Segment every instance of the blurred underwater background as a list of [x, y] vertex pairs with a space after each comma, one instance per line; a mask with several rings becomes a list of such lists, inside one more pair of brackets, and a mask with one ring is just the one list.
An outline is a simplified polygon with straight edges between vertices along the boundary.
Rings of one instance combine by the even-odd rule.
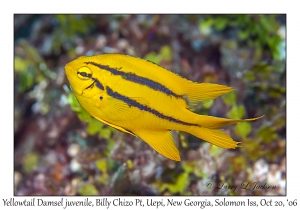
[[[92, 15], [88, 14], [82, 15], [28, 15], [15, 14], [14, 19], [14, 186], [14, 195], [286, 195], [286, 15], [235, 14], [231, 15], [198, 15], [194, 14], [178, 15]], [[235, 91], [214, 100], [204, 102], [196, 111], [199, 114], [240, 119], [255, 117], [265, 114], [264, 118], [251, 123], [245, 122], [226, 128], [233, 139], [242, 142], [242, 147], [232, 150], [222, 149], [186, 133], [176, 132], [182, 162], [176, 162], [163, 157], [144, 142], [130, 135], [122, 133], [96, 120], [81, 108], [71, 90], [64, 71], [64, 65], [82, 55], [97, 55], [103, 53], [119, 53], [132, 55], [152, 61], [192, 81], [222, 84], [233, 87]]]

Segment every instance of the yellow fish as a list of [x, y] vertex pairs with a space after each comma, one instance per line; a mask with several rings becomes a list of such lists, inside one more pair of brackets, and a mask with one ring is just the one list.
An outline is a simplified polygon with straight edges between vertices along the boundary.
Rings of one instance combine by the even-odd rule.
[[65, 66], [65, 72], [75, 95], [82, 107], [90, 114], [97, 119], [117, 129], [140, 138], [146, 142], [159, 153], [168, 158], [176, 161], [180, 161], [180, 156], [172, 135], [172, 131], [176, 130], [186, 132], [222, 148], [236, 148], [239, 142], [235, 142], [226, 132], [220, 129], [225, 126], [239, 122], [255, 120], [259, 118], [245, 119], [232, 119], [218, 118], [210, 116], [198, 115], [190, 110], [202, 101], [216, 98], [233, 90], [232, 88], [223, 85], [204, 83], [196, 83], [183, 78], [166, 69], [146, 60], [126, 55], [118, 54], [103, 54], [95, 56], [83, 56], [72, 61]]

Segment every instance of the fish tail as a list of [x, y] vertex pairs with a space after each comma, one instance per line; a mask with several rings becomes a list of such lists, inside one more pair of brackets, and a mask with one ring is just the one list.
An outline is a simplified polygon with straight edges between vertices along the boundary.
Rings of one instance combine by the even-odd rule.
[[261, 116], [256, 118], [242, 119], [231, 119], [214, 117], [212, 116], [198, 115], [197, 118], [197, 124], [198, 124], [203, 127], [214, 129], [219, 129], [224, 127], [227, 126], [238, 123], [238, 122], [242, 122], [253, 121], [262, 118], [264, 115]]
[[211, 143], [217, 146], [224, 148], [231, 148], [233, 149], [237, 147], [240, 142], [237, 142], [232, 139], [228, 133], [221, 129], [222, 128], [226, 126], [234, 124], [239, 122], [243, 122], [256, 120], [263, 117], [264, 116], [256, 117], [258, 118], [242, 119], [238, 119], [240, 120], [234, 119], [219, 118], [208, 116], [199, 116], [199, 125], [201, 126], [194, 126], [190, 131], [191, 134], [195, 136]]

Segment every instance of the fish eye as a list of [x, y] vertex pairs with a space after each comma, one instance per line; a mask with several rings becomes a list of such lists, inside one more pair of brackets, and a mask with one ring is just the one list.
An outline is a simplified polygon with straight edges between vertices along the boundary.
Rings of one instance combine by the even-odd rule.
[[78, 77], [83, 80], [87, 80], [91, 78], [92, 78], [92, 73], [91, 69], [85, 66], [83, 67], [81, 67], [77, 72]]

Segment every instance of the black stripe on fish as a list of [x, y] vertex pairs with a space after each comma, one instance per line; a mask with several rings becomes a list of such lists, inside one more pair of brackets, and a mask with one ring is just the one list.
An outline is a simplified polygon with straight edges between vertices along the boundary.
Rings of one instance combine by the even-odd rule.
[[128, 73], [117, 70], [119, 69], [112, 68], [107, 65], [103, 65], [93, 62], [85, 62], [85, 64], [90, 64], [98, 67], [101, 69], [106, 70], [115, 75], [119, 75], [123, 77], [126, 80], [134, 82], [139, 84], [144, 85], [154, 90], [159, 91], [166, 94], [170, 96], [173, 96], [177, 98], [181, 98], [184, 99], [182, 95], [179, 95], [175, 93], [163, 85], [157, 82], [141, 76], [139, 76], [133, 73]]
[[198, 126], [200, 125], [196, 124], [185, 122], [169, 116], [167, 116], [154, 109], [151, 108], [125, 96], [120, 94], [119, 93], [114, 91], [109, 87], [107, 85], [106, 90], [107, 94], [114, 98], [122, 101], [126, 103], [130, 107], [135, 107], [143, 111], [146, 111], [162, 119], [177, 123], [184, 125], [191, 126]]
[[77, 74], [79, 74], [84, 77], [91, 78], [92, 76], [92, 74], [89, 74], [85, 72], [79, 72], [78, 70]]
[[91, 79], [96, 83], [96, 85], [99, 89], [104, 90], [104, 86], [100, 83], [98, 79], [94, 78]]

